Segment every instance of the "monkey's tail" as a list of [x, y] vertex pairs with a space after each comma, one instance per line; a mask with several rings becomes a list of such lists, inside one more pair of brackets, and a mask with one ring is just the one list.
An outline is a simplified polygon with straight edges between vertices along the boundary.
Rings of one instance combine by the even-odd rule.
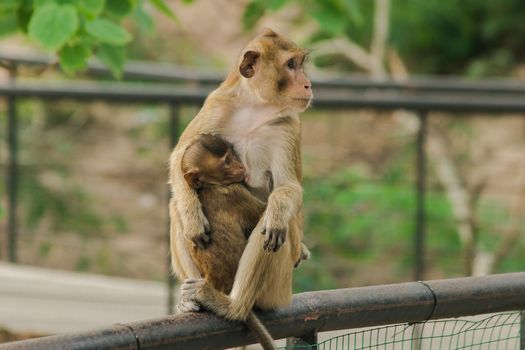
[[261, 322], [257, 316], [255, 315], [253, 311], [250, 311], [245, 322], [248, 327], [253, 333], [255, 337], [258, 341], [264, 350], [275, 350], [277, 349], [274, 344], [272, 337], [266, 328]]

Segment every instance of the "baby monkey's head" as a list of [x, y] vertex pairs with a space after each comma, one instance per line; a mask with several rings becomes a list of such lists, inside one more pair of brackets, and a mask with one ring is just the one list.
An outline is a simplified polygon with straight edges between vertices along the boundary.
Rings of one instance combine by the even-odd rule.
[[208, 134], [201, 134], [188, 146], [183, 156], [181, 164], [183, 174], [188, 185], [194, 189], [198, 189], [207, 184], [216, 185], [224, 185], [242, 182], [246, 176], [246, 172], [244, 167], [233, 150], [233, 145], [216, 135]]

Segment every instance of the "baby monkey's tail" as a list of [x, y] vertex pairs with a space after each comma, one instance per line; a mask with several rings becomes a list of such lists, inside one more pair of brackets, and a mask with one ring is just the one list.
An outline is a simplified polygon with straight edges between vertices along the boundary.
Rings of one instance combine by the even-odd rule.
[[253, 333], [255, 337], [261, 345], [264, 350], [275, 350], [277, 349], [274, 344], [274, 340], [266, 328], [261, 322], [257, 316], [255, 315], [253, 311], [250, 311], [247, 318], [245, 322], [248, 327]]

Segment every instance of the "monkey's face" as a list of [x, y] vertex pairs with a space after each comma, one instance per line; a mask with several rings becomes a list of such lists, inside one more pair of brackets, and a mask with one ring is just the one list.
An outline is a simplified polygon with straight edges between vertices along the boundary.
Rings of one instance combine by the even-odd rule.
[[202, 181], [206, 183], [221, 185], [225, 185], [242, 182], [246, 177], [246, 172], [245, 168], [238, 158], [233, 150], [233, 147], [228, 147], [225, 153], [221, 156], [213, 155], [209, 157], [206, 163], [201, 171], [202, 175]]
[[291, 41], [270, 30], [267, 30], [247, 45], [247, 49], [243, 54], [239, 69], [242, 76], [247, 79], [248, 86], [262, 102], [270, 103], [283, 109], [289, 108], [298, 111], [303, 111], [309, 106], [313, 96], [310, 81], [304, 71], [304, 65], [307, 55], [306, 51], [300, 48]]
[[246, 171], [238, 157], [234, 152], [233, 145], [216, 135], [208, 134], [201, 134], [196, 142], [188, 147], [183, 157], [182, 164], [184, 175], [187, 182], [193, 188], [197, 189], [201, 187], [205, 184], [218, 185], [225, 185], [242, 182], [246, 177]]

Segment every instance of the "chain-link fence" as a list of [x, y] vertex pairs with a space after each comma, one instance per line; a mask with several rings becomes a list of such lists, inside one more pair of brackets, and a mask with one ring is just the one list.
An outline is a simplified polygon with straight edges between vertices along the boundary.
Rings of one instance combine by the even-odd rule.
[[314, 345], [299, 345], [284, 347], [280, 349], [350, 350], [385, 349], [399, 350], [403, 349], [424, 350], [478, 349], [482, 350], [497, 349], [513, 350], [520, 348], [520, 312], [512, 312], [489, 315], [484, 315], [468, 318], [428, 321], [423, 323], [391, 325], [387, 326], [355, 331], [345, 334], [334, 336], [324, 340]]

